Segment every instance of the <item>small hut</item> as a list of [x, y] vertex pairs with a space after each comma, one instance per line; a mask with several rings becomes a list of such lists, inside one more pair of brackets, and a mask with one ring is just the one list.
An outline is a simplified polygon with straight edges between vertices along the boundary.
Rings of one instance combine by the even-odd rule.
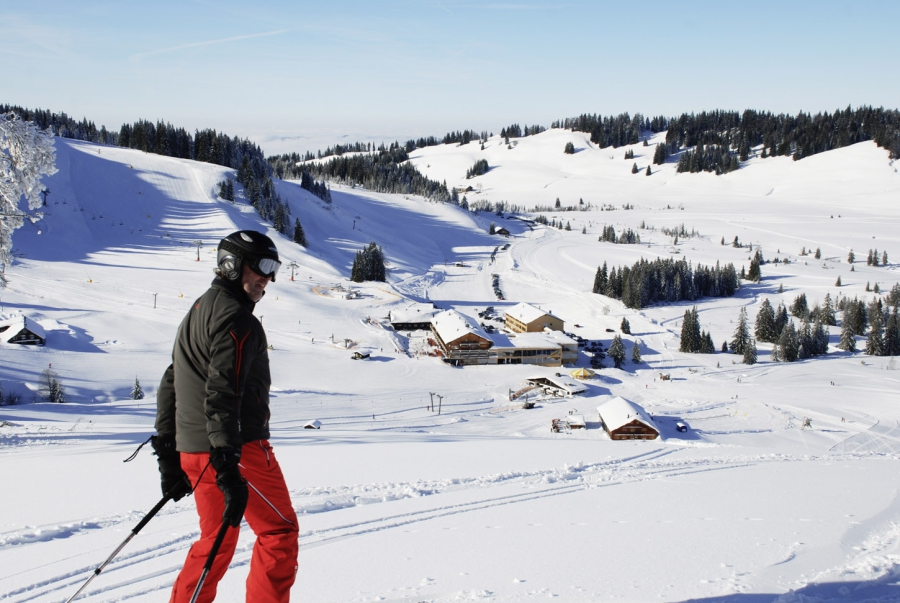
[[625, 440], [640, 439], [651, 440], [659, 437], [659, 430], [650, 416], [642, 407], [621, 397], [617, 396], [597, 408], [601, 420], [605, 429], [612, 440]]
[[23, 315], [19, 315], [7, 320], [0, 322], [0, 342], [24, 345], [44, 345], [46, 341], [46, 333], [44, 329], [34, 321], [29, 319]]

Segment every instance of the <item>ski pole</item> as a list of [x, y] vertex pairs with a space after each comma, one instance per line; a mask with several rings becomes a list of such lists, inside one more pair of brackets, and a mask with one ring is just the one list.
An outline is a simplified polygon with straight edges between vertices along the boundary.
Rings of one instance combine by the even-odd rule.
[[211, 569], [212, 565], [229, 527], [229, 523], [223, 519], [223, 521], [204, 566], [202, 573], [191, 598], [189, 603], [196, 603], [206, 578]]
[[168, 494], [162, 498], [132, 530], [128, 537], [121, 543], [103, 563], [94, 570], [94, 572], [75, 594], [66, 601], [66, 603], [71, 603], [90, 583], [96, 576], [100, 574], [103, 570], [121, 551], [130, 541], [135, 536], [136, 536], [155, 515], [171, 498]]

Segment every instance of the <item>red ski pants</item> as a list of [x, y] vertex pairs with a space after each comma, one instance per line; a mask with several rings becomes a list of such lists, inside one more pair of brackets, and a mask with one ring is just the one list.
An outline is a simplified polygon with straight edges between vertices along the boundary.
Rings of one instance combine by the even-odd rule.
[[[298, 523], [282, 473], [268, 440], [249, 442], [243, 446], [239, 469], [249, 485], [249, 498], [244, 518], [257, 537], [253, 550], [246, 586], [246, 601], [254, 603], [288, 603], [297, 571], [298, 545]], [[189, 603], [222, 522], [225, 498], [215, 483], [216, 471], [208, 465], [209, 453], [181, 453], [181, 465], [193, 484], [199, 481], [193, 494], [200, 522], [200, 539], [191, 546], [184, 565], [173, 587], [170, 603]], [[202, 587], [197, 603], [209, 603], [215, 599], [218, 583], [226, 571], [234, 553], [240, 532], [240, 528], [229, 528]]]

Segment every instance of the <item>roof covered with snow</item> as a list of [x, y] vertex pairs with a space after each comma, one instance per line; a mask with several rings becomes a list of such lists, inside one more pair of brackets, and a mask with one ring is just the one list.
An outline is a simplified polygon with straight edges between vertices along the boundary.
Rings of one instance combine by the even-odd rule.
[[527, 378], [529, 382], [534, 382], [539, 383], [542, 381], [546, 381], [560, 389], [572, 394], [577, 394], [586, 392], [588, 388], [583, 384], [578, 381], [567, 376], [559, 375], [553, 375]]
[[597, 407], [598, 413], [609, 431], [612, 431], [636, 420], [659, 432], [659, 428], [655, 424], [649, 414], [640, 406], [617, 395], [605, 403]]
[[46, 331], [36, 322], [23, 315], [17, 315], [5, 320], [0, 321], [0, 341], [7, 342], [13, 337], [22, 331], [22, 329], [26, 329], [35, 335], [46, 340]]
[[480, 326], [477, 321], [454, 310], [446, 310], [435, 315], [432, 320], [432, 326], [435, 331], [444, 342], [452, 342], [470, 333], [475, 335], [487, 341], [492, 342], [491, 338]]
[[390, 323], [414, 323], [429, 322], [440, 310], [434, 307], [433, 303], [414, 303], [403, 308], [391, 310], [389, 314]]
[[537, 349], [556, 348], [561, 346], [577, 348], [577, 342], [573, 340], [561, 332], [557, 331], [545, 331], [543, 332], [534, 332], [510, 334], [493, 334], [492, 338], [495, 344], [495, 349]]
[[544, 311], [534, 306], [523, 302], [516, 305], [506, 311], [506, 315], [514, 318], [526, 324], [528, 324], [546, 315], [552, 316], [557, 319], [562, 320], [557, 317], [548, 311]]

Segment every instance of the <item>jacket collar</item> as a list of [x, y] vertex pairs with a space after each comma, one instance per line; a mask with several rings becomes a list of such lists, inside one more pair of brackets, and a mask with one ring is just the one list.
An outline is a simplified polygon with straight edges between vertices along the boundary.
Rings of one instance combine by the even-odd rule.
[[256, 304], [249, 297], [243, 289], [239, 281], [231, 281], [217, 276], [212, 282], [211, 286], [223, 289], [227, 291], [235, 297], [240, 304], [248, 309], [252, 313]]

